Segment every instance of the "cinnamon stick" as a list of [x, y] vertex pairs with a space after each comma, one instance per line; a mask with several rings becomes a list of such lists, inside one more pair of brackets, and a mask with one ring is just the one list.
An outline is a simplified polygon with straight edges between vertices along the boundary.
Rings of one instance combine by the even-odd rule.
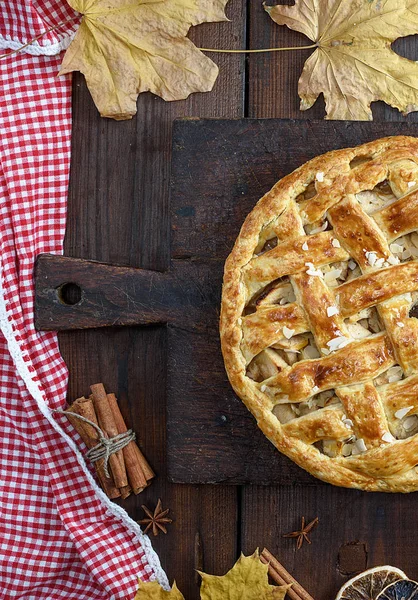
[[[155, 476], [146, 459], [134, 441], [132, 441], [122, 449], [129, 482], [134, 493], [138, 494], [148, 485], [148, 481]], [[116, 397], [113, 393], [107, 395], [108, 400], [119, 435], [127, 431], [127, 427], [120, 411]]]
[[263, 563], [268, 565], [269, 570], [269, 574], [274, 581], [280, 585], [285, 585], [292, 584], [292, 587], [288, 589], [287, 594], [291, 600], [314, 600], [310, 594], [300, 585], [271, 553], [265, 548], [264, 548], [260, 556], [260, 559]]
[[[107, 434], [109, 438], [114, 437], [118, 435], [118, 431], [114, 420], [113, 415], [105, 390], [103, 384], [100, 383], [89, 386], [92, 392], [93, 402], [100, 428]], [[116, 487], [125, 489], [128, 484], [124, 458], [122, 450], [110, 455], [109, 462]]]
[[[97, 445], [98, 441], [98, 434], [96, 430], [87, 423], [73, 417], [69, 414], [69, 419], [83, 440], [85, 444], [89, 449]], [[112, 478], [106, 476], [104, 470], [104, 460], [102, 459], [95, 462], [94, 464], [99, 481], [104, 491], [109, 498], [114, 499], [121, 496], [119, 489], [115, 486]], [[76, 413], [86, 418], [97, 425], [98, 423], [92, 401], [84, 397], [80, 397], [67, 409], [66, 413]]]
[[127, 486], [120, 488], [120, 494], [122, 499], [125, 499], [131, 494], [132, 490], [131, 486], [128, 484]]

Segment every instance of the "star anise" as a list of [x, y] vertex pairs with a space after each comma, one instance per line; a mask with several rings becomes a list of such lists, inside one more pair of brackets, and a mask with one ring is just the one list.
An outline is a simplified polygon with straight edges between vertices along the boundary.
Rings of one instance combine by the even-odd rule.
[[296, 548], [299, 550], [305, 540], [310, 544], [312, 544], [308, 536], [312, 529], [317, 525], [319, 521], [318, 517], [305, 526], [305, 517], [302, 517], [301, 529], [298, 531], [291, 532], [283, 535], [283, 537], [292, 538], [297, 538]]
[[167, 530], [165, 524], [172, 522], [172, 519], [166, 517], [170, 509], [162, 510], [162, 506], [161, 499], [159, 499], [156, 507], [153, 514], [144, 504], [142, 508], [148, 517], [139, 521], [139, 524], [146, 525], [144, 532], [145, 534], [152, 528], [153, 535], [157, 536], [160, 530], [166, 534]]

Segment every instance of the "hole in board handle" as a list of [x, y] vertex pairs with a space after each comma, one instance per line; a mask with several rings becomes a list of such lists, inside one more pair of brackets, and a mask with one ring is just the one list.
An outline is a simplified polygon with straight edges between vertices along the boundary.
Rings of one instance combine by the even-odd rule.
[[61, 303], [71, 306], [78, 304], [82, 298], [82, 290], [79, 285], [72, 282], [67, 282], [69, 283], [62, 284], [57, 290], [58, 297]]

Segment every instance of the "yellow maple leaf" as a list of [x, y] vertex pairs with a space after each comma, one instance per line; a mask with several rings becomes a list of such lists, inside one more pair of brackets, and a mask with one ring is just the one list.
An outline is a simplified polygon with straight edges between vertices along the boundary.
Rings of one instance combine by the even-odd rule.
[[200, 91], [211, 91], [218, 74], [218, 67], [186, 37], [190, 26], [205, 22], [227, 20], [224, 10], [227, 0], [67, 0], [72, 8], [83, 14], [80, 26], [64, 57], [59, 75], [80, 70], [85, 76], [91, 95], [102, 116], [111, 117], [119, 120], [131, 118], [136, 112], [136, 100], [139, 93], [150, 91], [166, 100], [177, 100], [187, 98], [190, 93]]
[[[253, 555], [246, 557], [242, 554], [231, 570], [223, 576], [214, 576], [200, 572], [202, 579], [200, 592], [201, 600], [283, 600], [290, 585], [282, 586], [273, 586], [268, 584], [268, 566], [260, 562], [258, 549]], [[157, 582], [145, 583], [140, 581], [135, 600], [185, 600], [175, 583], [171, 591], [165, 591]]]
[[159, 583], [155, 582], [145, 582], [139, 581], [139, 585], [137, 593], [134, 600], [184, 600], [184, 597], [178, 589], [175, 582], [174, 583], [172, 589], [169, 591], [164, 590]]
[[296, 0], [295, 6], [264, 6], [266, 10], [274, 21], [304, 34], [318, 46], [305, 63], [299, 82], [299, 95], [301, 99], [301, 109], [306, 110], [312, 106], [320, 93], [324, 94], [328, 119], [372, 120], [370, 102], [381, 100], [407, 114], [418, 109], [418, 63], [396, 55], [390, 44], [398, 38], [418, 33], [418, 0]]
[[258, 550], [253, 555], [246, 557], [242, 555], [235, 564], [233, 568], [224, 576], [217, 576], [200, 573], [202, 577], [201, 592], [201, 600], [281, 600], [285, 597], [288, 586], [273, 586], [268, 584], [268, 566], [260, 562]]

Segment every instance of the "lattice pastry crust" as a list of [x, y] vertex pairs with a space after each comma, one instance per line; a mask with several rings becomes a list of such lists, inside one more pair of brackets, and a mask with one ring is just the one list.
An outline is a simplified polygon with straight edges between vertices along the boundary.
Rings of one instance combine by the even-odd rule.
[[337, 485], [367, 490], [410, 492], [418, 489], [418, 320], [409, 314], [418, 296], [418, 138], [393, 137], [378, 140], [352, 149], [337, 150], [315, 158], [278, 182], [258, 203], [246, 219], [225, 266], [220, 326], [222, 349], [227, 372], [232, 386], [256, 418], [261, 429], [278, 449], [316, 477]]

